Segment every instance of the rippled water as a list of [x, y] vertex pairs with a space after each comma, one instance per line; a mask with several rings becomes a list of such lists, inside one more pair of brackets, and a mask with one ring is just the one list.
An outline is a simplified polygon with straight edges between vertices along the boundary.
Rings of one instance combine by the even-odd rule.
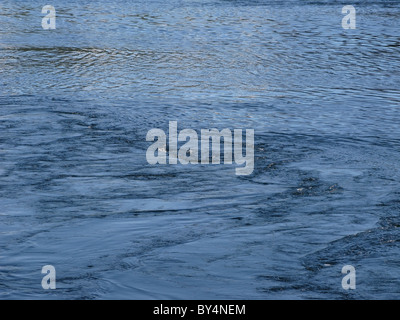
[[[341, 26], [343, 3], [336, 1], [205, 0], [131, 1], [50, 1], [57, 11], [57, 30], [42, 30], [42, 1], [1, 1], [0, 10], [0, 299], [103, 299], [107, 298], [154, 299], [349, 299], [358, 298], [379, 299], [400, 297], [399, 137], [400, 75], [400, 5], [398, 1], [353, 1], [357, 11], [357, 30], [344, 30]], [[152, 128], [167, 129], [169, 121], [178, 121], [179, 128], [250, 128], [255, 130], [255, 170], [251, 176], [236, 176], [232, 165], [150, 166], [146, 160], [146, 133]], [[43, 291], [41, 267], [50, 264], [57, 268], [57, 291]], [[357, 269], [357, 290], [342, 290], [342, 266], [350, 264]]]

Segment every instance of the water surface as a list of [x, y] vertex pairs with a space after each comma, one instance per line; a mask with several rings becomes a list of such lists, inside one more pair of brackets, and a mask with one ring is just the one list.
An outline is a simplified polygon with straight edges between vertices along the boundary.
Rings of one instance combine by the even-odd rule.
[[[400, 5], [398, 1], [353, 1], [357, 11], [357, 30], [341, 29], [343, 3], [336, 1], [204, 0], [68, 1], [51, 0], [57, 11], [57, 30], [42, 30], [41, 1], [5, 1], [0, 4], [0, 299], [363, 299], [398, 299], [400, 295], [399, 139], [400, 73]], [[234, 128], [255, 129], [255, 170], [251, 176], [235, 176], [235, 165], [150, 166], [146, 160], [146, 134], [152, 127], [167, 130], [169, 121], [178, 121], [179, 129]], [[357, 289], [349, 293], [341, 288], [342, 267], [349, 264], [357, 268]], [[43, 291], [41, 267], [50, 264], [57, 268], [57, 291]]]

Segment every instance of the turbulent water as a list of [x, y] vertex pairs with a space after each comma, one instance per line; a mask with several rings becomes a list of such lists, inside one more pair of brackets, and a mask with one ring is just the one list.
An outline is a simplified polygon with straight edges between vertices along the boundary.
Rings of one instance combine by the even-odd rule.
[[[42, 30], [42, 2], [31, 0], [2, 0], [0, 10], [0, 299], [400, 299], [400, 166], [400, 3], [396, 1], [352, 1], [358, 13], [356, 30], [342, 29], [342, 1], [202, 0], [72, 1], [50, 0], [57, 12], [57, 30]], [[255, 169], [251, 176], [236, 176], [235, 165], [148, 165], [146, 133], [153, 128], [167, 130], [169, 121], [178, 121], [179, 129], [255, 129]], [[42, 270], [44, 265], [54, 265], [57, 273], [57, 290], [42, 290]], [[356, 290], [343, 290], [341, 270], [346, 264], [356, 267]]]

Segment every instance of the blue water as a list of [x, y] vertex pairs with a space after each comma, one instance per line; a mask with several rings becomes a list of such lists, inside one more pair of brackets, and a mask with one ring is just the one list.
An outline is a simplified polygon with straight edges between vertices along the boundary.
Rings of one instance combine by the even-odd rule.
[[[342, 29], [342, 1], [203, 0], [71, 1], [51, 0], [57, 11], [57, 30], [43, 30], [41, 26], [43, 2], [32, 0], [2, 0], [0, 10], [0, 299], [400, 299], [400, 168], [400, 2], [379, 0], [351, 2], [357, 8], [357, 30]], [[169, 121], [178, 121], [179, 129], [238, 128], [255, 130], [255, 170], [251, 176], [237, 176], [232, 165], [150, 166], [146, 159], [146, 134], [152, 127], [167, 130]], [[57, 290], [43, 291], [41, 267], [51, 264], [57, 269]], [[357, 289], [348, 291], [342, 288], [342, 266], [353, 265], [357, 272]]]

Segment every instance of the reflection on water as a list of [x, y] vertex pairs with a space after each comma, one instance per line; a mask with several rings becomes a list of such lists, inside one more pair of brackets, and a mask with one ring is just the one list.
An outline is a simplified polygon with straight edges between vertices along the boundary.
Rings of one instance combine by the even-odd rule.
[[[399, 87], [399, 5], [397, 1], [364, 1], [353, 3], [357, 10], [357, 30], [341, 29], [341, 4], [327, 1], [145, 1], [109, 3], [105, 1], [51, 1], [57, 12], [57, 30], [47, 31], [41, 29], [41, 2], [29, 1], [2, 1], [0, 15], [0, 219], [0, 298], [196, 298], [200, 299], [225, 298], [398, 298], [400, 285], [398, 268], [399, 240]], [[149, 166], [146, 161], [146, 133], [152, 128], [166, 128], [172, 120], [178, 120], [180, 128], [255, 128], [256, 166], [250, 177], [238, 177], [231, 166]], [[41, 289], [41, 267], [49, 263], [57, 268], [57, 291], [47, 293]], [[341, 289], [341, 268], [349, 263], [357, 268], [357, 290], [349, 293]]]

